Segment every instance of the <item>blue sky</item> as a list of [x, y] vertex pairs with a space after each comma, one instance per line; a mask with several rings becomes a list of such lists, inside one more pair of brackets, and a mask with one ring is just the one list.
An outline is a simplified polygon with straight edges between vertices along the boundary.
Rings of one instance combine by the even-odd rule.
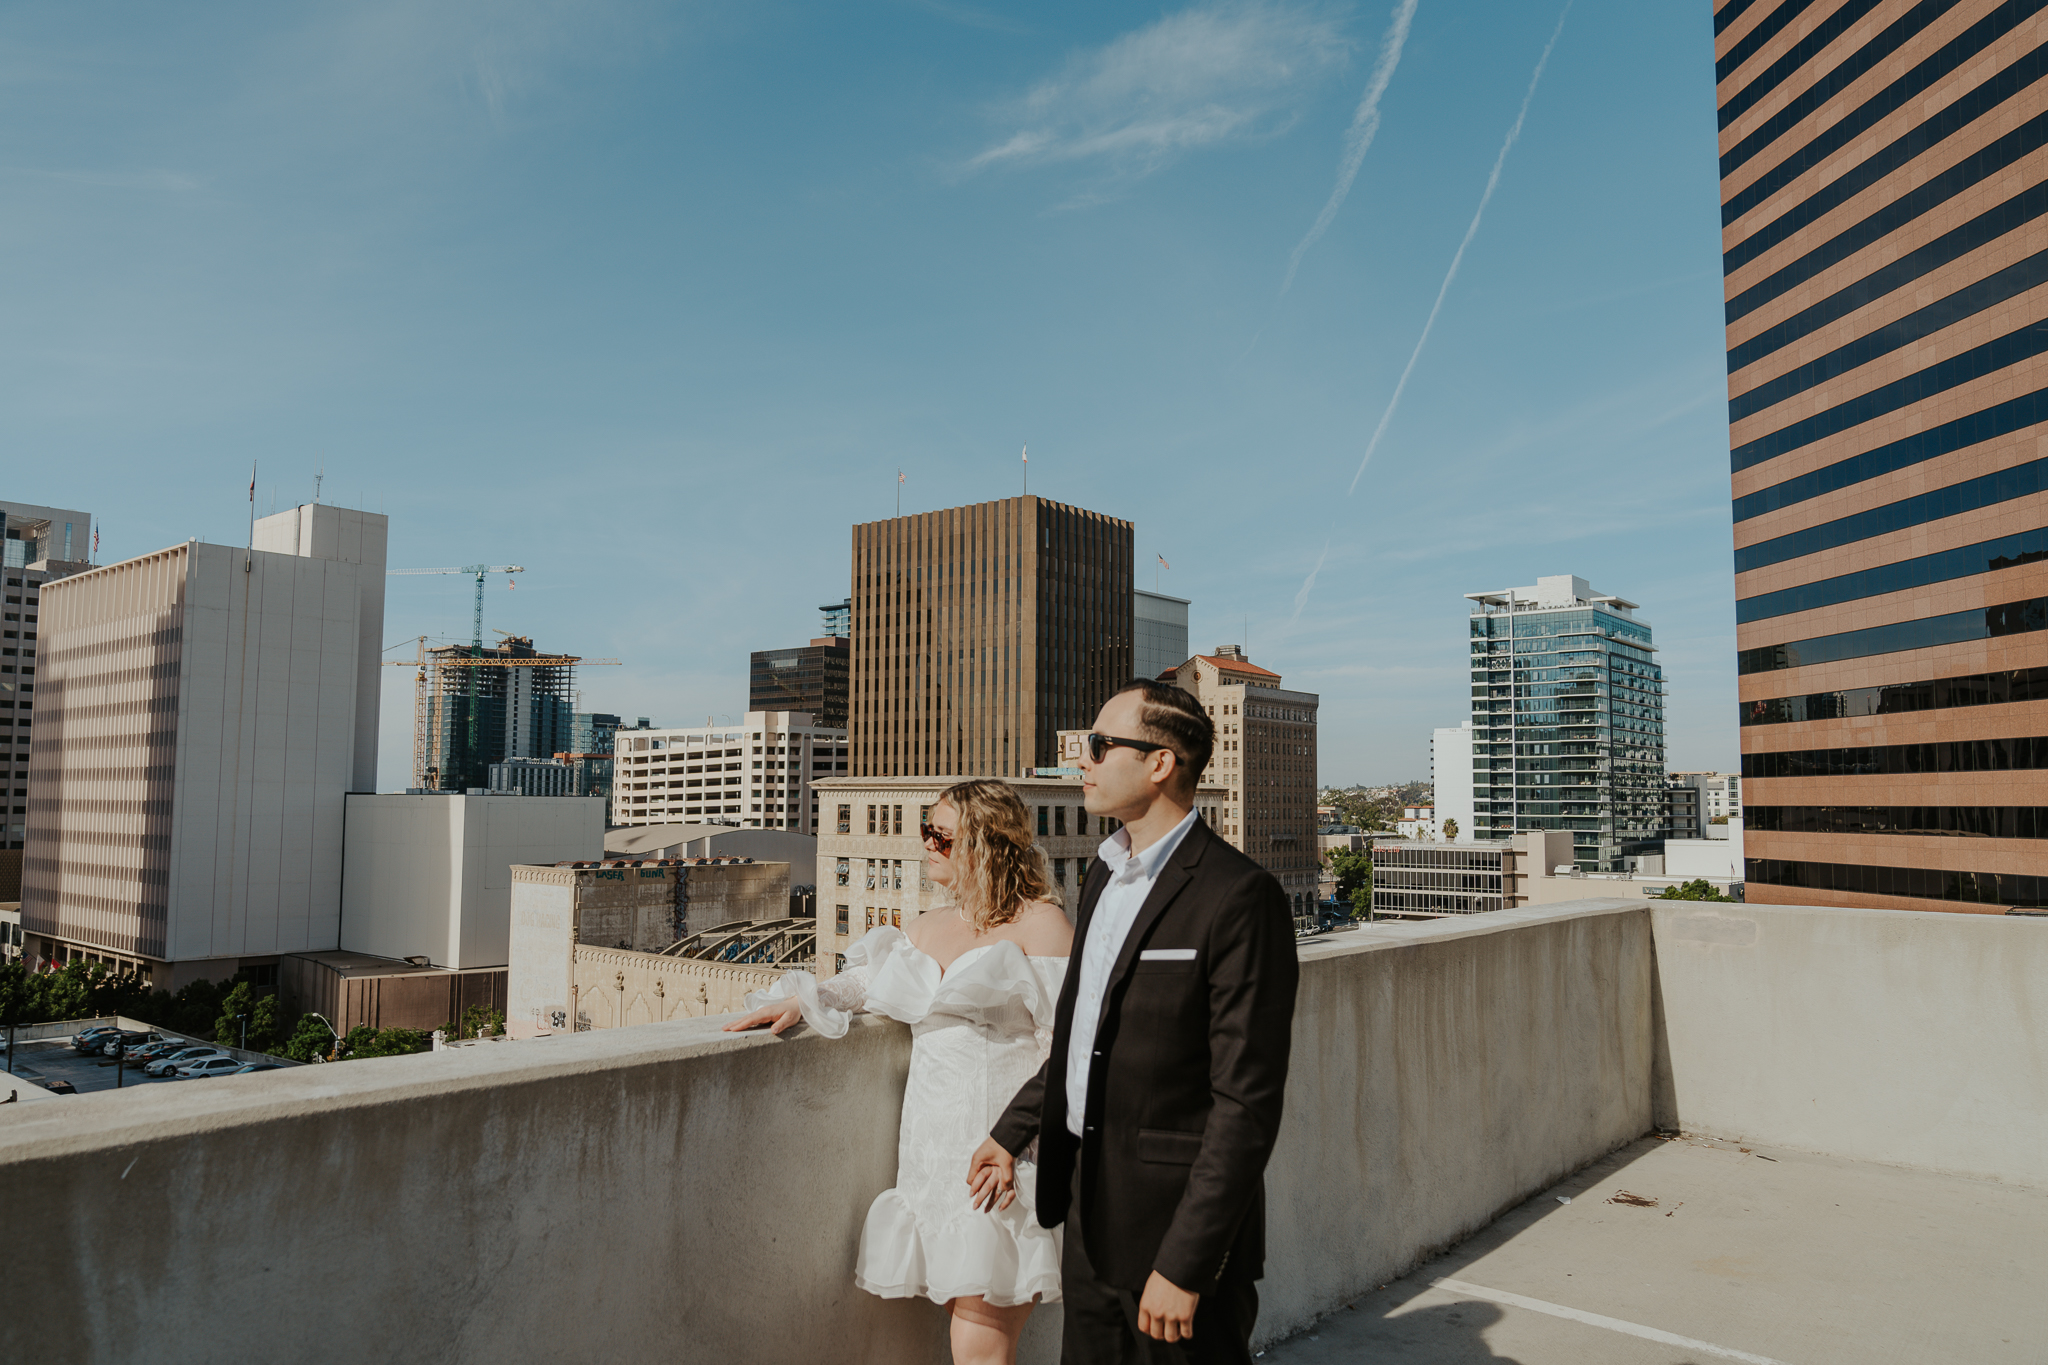
[[[390, 514], [393, 566], [523, 563], [515, 593], [493, 584], [485, 624], [625, 666], [584, 670], [584, 706], [684, 725], [744, 709], [748, 651], [803, 641], [848, 582], [849, 523], [891, 514], [901, 467], [906, 512], [1014, 495], [1028, 442], [1032, 491], [1135, 521], [1142, 576], [1193, 600], [1193, 644], [1236, 643], [1322, 700], [1324, 781], [1392, 781], [1426, 772], [1428, 730], [1465, 717], [1464, 593], [1573, 572], [1642, 603], [1664, 653], [1672, 767], [1735, 764], [1733, 643], [1709, 6], [1632, 0], [1520, 3], [1090, 5], [959, 3], [672, 5], [435, 3], [12, 6], [0, 12], [0, 437], [10, 455], [6, 498], [92, 510], [108, 561], [196, 536], [240, 544], [250, 461], [259, 461], [259, 511], [306, 498], [323, 466], [327, 499]], [[392, 579], [386, 637], [467, 637], [471, 589], [457, 578]], [[381, 786], [402, 785], [409, 760], [408, 674], [388, 669]], [[1357, 174], [1328, 214], [1347, 155]]]

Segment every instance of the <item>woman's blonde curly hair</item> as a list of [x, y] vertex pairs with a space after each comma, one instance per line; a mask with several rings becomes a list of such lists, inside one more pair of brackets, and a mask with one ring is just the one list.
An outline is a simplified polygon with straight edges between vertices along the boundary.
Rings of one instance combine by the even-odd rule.
[[938, 799], [951, 805], [959, 817], [953, 853], [961, 872], [953, 887], [956, 905], [970, 917], [978, 934], [1015, 920], [1025, 904], [1035, 901], [1061, 903], [1048, 874], [1045, 856], [1033, 841], [1028, 810], [1010, 786], [1002, 781], [982, 779], [959, 783], [943, 791]]

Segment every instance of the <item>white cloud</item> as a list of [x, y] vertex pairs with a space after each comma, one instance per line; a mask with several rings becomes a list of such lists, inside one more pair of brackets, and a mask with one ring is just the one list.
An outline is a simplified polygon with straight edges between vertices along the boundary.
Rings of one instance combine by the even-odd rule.
[[1291, 103], [1302, 86], [1347, 59], [1348, 44], [1336, 22], [1319, 10], [1278, 4], [1218, 3], [1194, 7], [1168, 16], [1094, 50], [1078, 53], [1003, 113], [1015, 129], [972, 159], [971, 167], [1097, 159], [1148, 171], [1188, 150], [1276, 133], [1292, 122]]

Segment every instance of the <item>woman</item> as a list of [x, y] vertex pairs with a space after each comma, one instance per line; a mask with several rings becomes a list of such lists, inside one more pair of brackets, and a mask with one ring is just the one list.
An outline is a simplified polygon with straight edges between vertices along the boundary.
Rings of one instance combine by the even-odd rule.
[[854, 1279], [862, 1289], [885, 1298], [922, 1296], [947, 1306], [955, 1365], [1010, 1365], [1034, 1301], [1058, 1299], [1059, 1239], [1033, 1217], [1035, 1164], [1019, 1159], [1015, 1185], [968, 1192], [963, 1183], [971, 1156], [1021, 1085], [1039, 1070], [1049, 1051], [1054, 1010], [1073, 934], [1045, 874], [1044, 856], [1033, 845], [1027, 810], [1007, 783], [977, 779], [943, 792], [923, 829], [928, 879], [950, 891], [951, 905], [921, 914], [906, 932], [876, 927], [848, 949], [846, 970], [820, 985], [810, 973], [790, 972], [773, 989], [746, 997], [753, 1011], [725, 1027], [729, 1032], [767, 1026], [777, 1034], [801, 1018], [829, 1037], [844, 1036], [851, 1012], [864, 1008], [912, 1025], [913, 1049], [901, 1120], [897, 1185], [874, 1199], [863, 1230]]

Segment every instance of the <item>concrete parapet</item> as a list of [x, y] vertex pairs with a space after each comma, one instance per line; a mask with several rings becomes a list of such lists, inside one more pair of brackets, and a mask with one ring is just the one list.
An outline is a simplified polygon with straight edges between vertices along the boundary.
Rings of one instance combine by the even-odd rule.
[[1652, 902], [1659, 987], [1657, 1118], [1661, 1126], [1833, 1155], [2048, 1186], [2048, 963], [2048, 920], [2030, 917], [1764, 905]]
[[[335, 1341], [361, 1359], [575, 1360], [631, 1354], [686, 1361], [935, 1362], [946, 1359], [942, 1315], [932, 1304], [874, 1301], [850, 1280], [859, 1229], [870, 1200], [892, 1182], [909, 1032], [865, 1017], [838, 1043], [808, 1033], [724, 1035], [716, 1018], [691, 1018], [495, 1046], [330, 1065], [0, 1109], [0, 1201], [14, 1225], [52, 1233], [9, 1269], [13, 1297], [62, 1310], [0, 1319], [0, 1358], [66, 1361], [223, 1359], [256, 1340], [277, 1361], [331, 1359]], [[1269, 1258], [1258, 1337], [1275, 1340], [1473, 1231], [1532, 1193], [1650, 1129], [1654, 1117], [1875, 1159], [2037, 1179], [2038, 1153], [2017, 1151], [2047, 1113], [2041, 1057], [2042, 927], [1929, 915], [1609, 901], [1368, 927], [1306, 944], [1287, 1115], [1269, 1178]], [[1057, 1311], [1036, 1314], [1023, 1359], [1055, 1358]]]

